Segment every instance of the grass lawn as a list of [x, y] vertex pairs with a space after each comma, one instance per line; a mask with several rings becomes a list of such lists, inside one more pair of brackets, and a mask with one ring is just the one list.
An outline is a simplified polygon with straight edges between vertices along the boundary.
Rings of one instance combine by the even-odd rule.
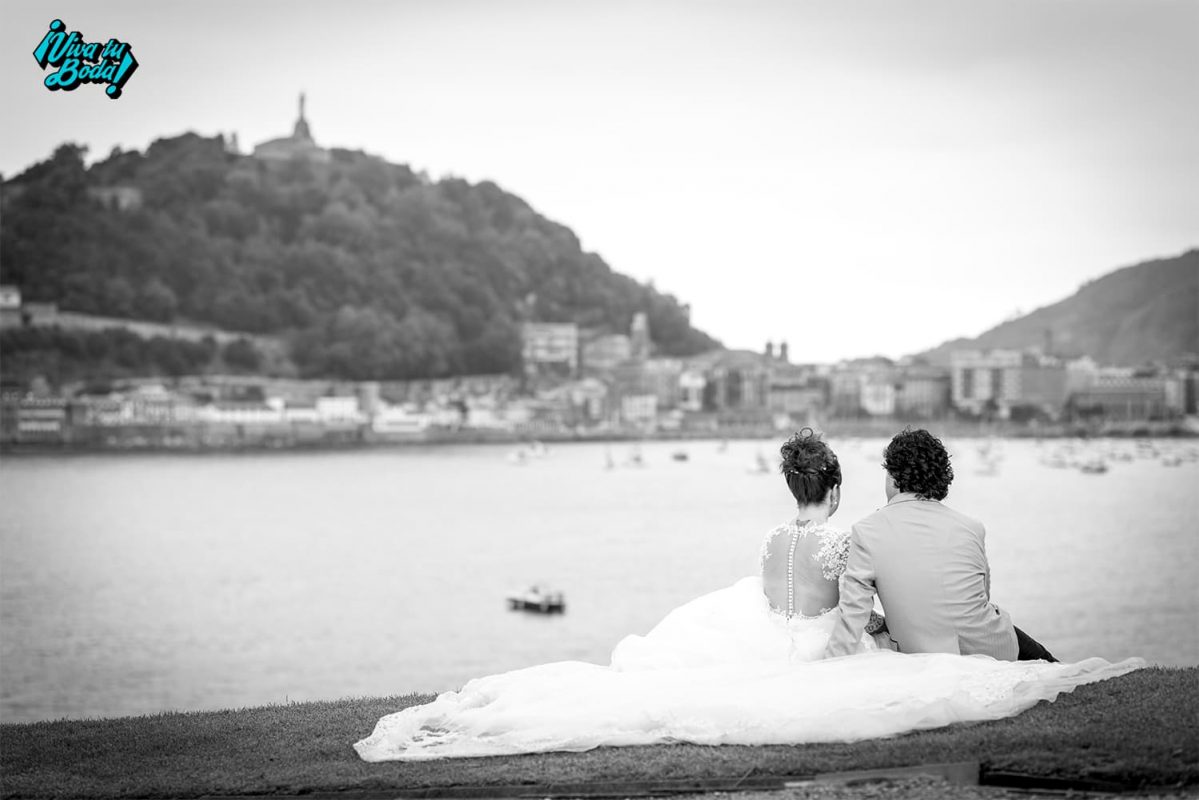
[[0, 726], [0, 778], [3, 797], [123, 797], [366, 792], [460, 785], [573, 784], [592, 782], [794, 775], [974, 760], [988, 771], [1118, 783], [1134, 788], [1198, 787], [1199, 783], [1199, 668], [1172, 669], [1156, 668], [1085, 686], [1008, 720], [947, 728], [851, 744], [709, 747], [686, 745], [601, 749], [579, 754], [551, 754], [414, 763], [367, 764], [359, 760], [350, 745], [370, 733], [380, 716], [432, 698], [425, 696], [362, 699], [213, 712], [183, 713], [106, 720], [50, 722]]

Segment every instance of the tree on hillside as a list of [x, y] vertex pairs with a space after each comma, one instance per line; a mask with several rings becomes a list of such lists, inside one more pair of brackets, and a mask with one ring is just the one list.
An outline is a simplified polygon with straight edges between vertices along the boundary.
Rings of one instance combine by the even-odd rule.
[[[65, 308], [107, 315], [168, 321], [180, 317], [239, 331], [280, 335], [291, 345], [291, 357], [307, 376], [395, 379], [518, 370], [520, 363], [519, 323], [524, 319], [567, 321], [612, 332], [626, 331], [635, 312], [646, 311], [659, 352], [686, 356], [719, 344], [690, 325], [686, 309], [673, 297], [613, 271], [599, 256], [584, 251], [572, 231], [537, 214], [527, 203], [489, 182], [473, 185], [457, 178], [433, 182], [405, 167], [354, 151], [334, 150], [329, 163], [267, 162], [226, 152], [222, 138], [188, 134], [155, 142], [143, 153], [118, 151], [87, 169], [82, 148], [69, 144], [7, 183], [0, 243], [5, 280], [18, 284], [29, 299], [55, 301]], [[95, 199], [88, 189], [125, 186], [141, 192], [142, 206], [122, 211]]]

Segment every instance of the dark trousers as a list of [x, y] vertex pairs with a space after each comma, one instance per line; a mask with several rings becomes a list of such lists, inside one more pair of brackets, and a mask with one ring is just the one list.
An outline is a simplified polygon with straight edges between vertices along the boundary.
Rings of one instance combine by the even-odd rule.
[[1058, 660], [1038, 642], [1029, 636], [1017, 627], [1014, 627], [1018, 644], [1018, 655], [1017, 660], [1023, 661], [1032, 660], [1043, 660], [1051, 662], [1057, 662]]

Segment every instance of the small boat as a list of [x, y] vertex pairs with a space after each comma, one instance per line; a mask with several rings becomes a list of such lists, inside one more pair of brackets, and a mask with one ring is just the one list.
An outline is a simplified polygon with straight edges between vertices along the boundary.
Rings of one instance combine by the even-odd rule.
[[563, 593], [540, 584], [534, 584], [524, 591], [511, 594], [506, 598], [510, 610], [520, 610], [538, 613], [565, 613], [565, 601]]
[[1101, 459], [1092, 459], [1079, 464], [1079, 470], [1084, 473], [1089, 474], [1101, 474], [1107, 472], [1108, 468], [1105, 462]]
[[683, 450], [674, 451], [671, 455], [671, 458], [676, 461], [684, 462], [689, 460], [689, 455], [687, 451]]
[[1175, 467], [1180, 466], [1183, 462], [1182, 457], [1175, 455], [1168, 455], [1162, 458], [1162, 465], [1168, 467]]

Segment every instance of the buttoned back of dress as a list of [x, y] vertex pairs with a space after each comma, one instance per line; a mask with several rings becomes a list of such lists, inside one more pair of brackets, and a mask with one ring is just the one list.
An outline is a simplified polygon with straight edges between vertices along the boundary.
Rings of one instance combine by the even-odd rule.
[[763, 590], [772, 611], [786, 617], [814, 618], [836, 608], [839, 595], [837, 581], [844, 570], [848, 551], [848, 532], [833, 527], [826, 523], [804, 523], [794, 520], [774, 528], [763, 541], [760, 562]]

